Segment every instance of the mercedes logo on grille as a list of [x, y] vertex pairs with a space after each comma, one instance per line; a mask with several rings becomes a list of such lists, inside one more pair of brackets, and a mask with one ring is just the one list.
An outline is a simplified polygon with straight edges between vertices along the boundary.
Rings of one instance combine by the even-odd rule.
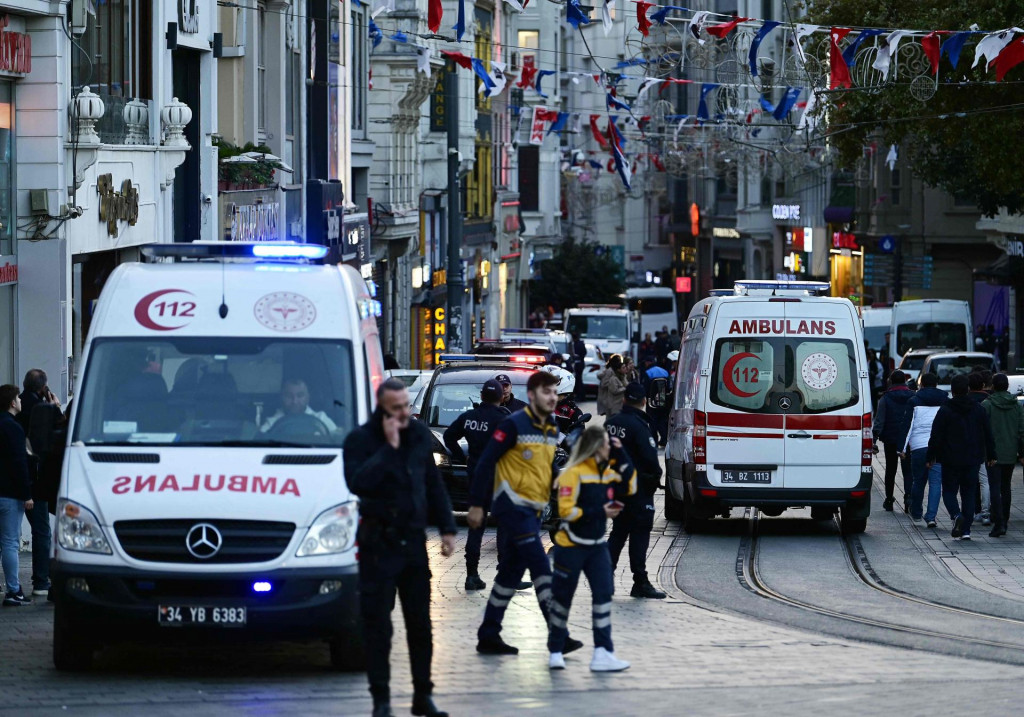
[[778, 403], [779, 407], [783, 410], [789, 410], [792, 404], [792, 400], [788, 397], [784, 396], [779, 398]]
[[203, 560], [211, 558], [217, 554], [223, 545], [223, 538], [221, 533], [214, 525], [207, 523], [198, 523], [191, 528], [187, 534], [185, 542], [188, 552], [197, 559]]

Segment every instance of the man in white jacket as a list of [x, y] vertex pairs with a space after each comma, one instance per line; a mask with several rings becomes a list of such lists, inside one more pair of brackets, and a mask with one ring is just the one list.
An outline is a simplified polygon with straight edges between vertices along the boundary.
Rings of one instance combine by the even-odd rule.
[[940, 406], [948, 400], [947, 392], [937, 389], [937, 376], [932, 373], [926, 373], [919, 377], [920, 388], [908, 404], [914, 408], [909, 432], [901, 455], [910, 455], [913, 479], [910, 500], [910, 515], [915, 522], [921, 521], [925, 485], [928, 484], [928, 504], [923, 516], [928, 527], [934, 528], [941, 495], [942, 472], [940, 464], [934, 463], [931, 468], [927, 467], [927, 450], [931, 432], [932, 424]]

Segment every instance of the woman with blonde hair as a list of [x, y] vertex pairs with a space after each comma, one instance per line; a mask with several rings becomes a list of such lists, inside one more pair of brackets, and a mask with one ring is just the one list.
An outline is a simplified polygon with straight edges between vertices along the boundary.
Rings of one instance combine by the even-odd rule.
[[606, 536], [607, 518], [615, 518], [623, 508], [621, 499], [636, 493], [637, 485], [632, 463], [618, 438], [610, 437], [601, 426], [591, 426], [586, 429], [574, 447], [568, 463], [558, 479], [558, 508], [561, 521], [552, 550], [553, 573], [548, 646], [550, 654], [549, 665], [551, 669], [565, 669], [563, 651], [568, 633], [567, 624], [571, 603], [581, 573], [585, 574], [593, 592], [592, 608], [594, 651], [590, 669], [596, 672], [625, 671], [631, 664], [615, 657], [611, 634], [611, 614], [613, 587], [613, 571]]

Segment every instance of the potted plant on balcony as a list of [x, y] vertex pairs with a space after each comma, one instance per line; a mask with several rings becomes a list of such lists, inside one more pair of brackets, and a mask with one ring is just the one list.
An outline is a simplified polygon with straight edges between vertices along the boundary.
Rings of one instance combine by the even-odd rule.
[[270, 188], [275, 186], [275, 170], [291, 171], [266, 145], [257, 145], [251, 142], [241, 147], [222, 140], [218, 145], [219, 166], [218, 181], [220, 191], [227, 191]]

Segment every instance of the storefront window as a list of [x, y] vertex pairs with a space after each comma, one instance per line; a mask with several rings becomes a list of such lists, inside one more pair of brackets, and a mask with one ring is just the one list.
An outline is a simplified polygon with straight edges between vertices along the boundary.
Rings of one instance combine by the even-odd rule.
[[0, 286], [0, 384], [10, 383], [15, 385], [19, 383], [15, 374], [14, 357], [15, 347], [14, 314], [16, 285]]
[[13, 87], [11, 82], [0, 81], [0, 255], [9, 255], [13, 253], [13, 233], [15, 221], [14, 210], [14, 191], [13, 136], [14, 126]]

